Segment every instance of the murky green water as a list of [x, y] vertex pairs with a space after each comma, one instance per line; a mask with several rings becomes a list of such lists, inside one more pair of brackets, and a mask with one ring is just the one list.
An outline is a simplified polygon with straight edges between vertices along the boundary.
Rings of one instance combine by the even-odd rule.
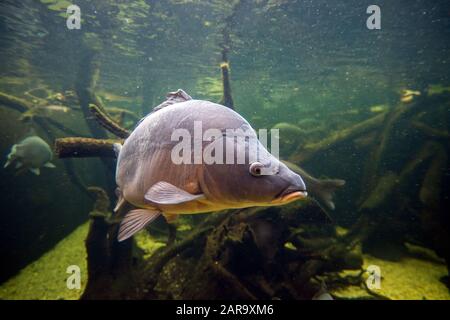
[[[0, 229], [2, 268], [0, 279], [4, 286], [1, 298], [31, 298], [16, 293], [28, 285], [33, 298], [74, 298], [81, 294], [64, 294], [65, 287], [56, 286], [54, 295], [46, 296], [36, 289], [39, 261], [70, 261], [71, 249], [75, 254], [73, 264], [81, 264], [80, 251], [85, 236], [67, 237], [88, 219], [95, 200], [90, 185], [102, 188], [110, 198], [110, 207], [96, 210], [110, 213], [116, 204], [115, 159], [111, 156], [78, 157], [77, 152], [60, 159], [53, 149], [57, 139], [72, 137], [119, 139], [98, 123], [88, 104], [96, 104], [120, 126], [131, 132], [139, 120], [166, 99], [166, 94], [181, 88], [195, 99], [221, 102], [224, 94], [223, 70], [227, 70], [235, 110], [256, 129], [280, 129], [280, 157], [297, 165], [317, 179], [342, 179], [347, 182], [333, 194], [334, 210], [321, 203], [318, 194], [310, 194], [311, 201], [291, 204], [281, 209], [263, 209], [257, 219], [243, 220], [251, 231], [253, 248], [244, 236], [240, 241], [268, 267], [275, 260], [278, 272], [263, 270], [251, 272], [239, 264], [241, 251], [233, 246], [223, 267], [234, 275], [257, 298], [308, 299], [313, 296], [314, 280], [307, 291], [295, 278], [305, 274], [306, 264], [326, 255], [327, 264], [310, 273], [324, 280], [334, 297], [413, 299], [448, 299], [448, 274], [450, 243], [449, 199], [450, 7], [449, 1], [387, 1], [237, 0], [231, 1], [157, 0], [91, 1], [33, 0], [15, 1], [5, 0], [0, 2], [0, 144], [2, 162], [6, 165], [13, 146], [29, 136], [38, 136], [51, 148], [38, 165], [39, 175], [10, 157], [11, 164], [0, 170], [0, 189], [2, 204]], [[208, 251], [201, 240], [192, 244], [193, 250], [171, 260], [151, 294], [138, 298], [203, 298], [177, 268], [189, 266]], [[166, 243], [172, 231], [162, 217], [149, 228], [151, 238], [140, 238], [137, 246], [147, 253], [136, 258], [144, 264], [151, 263], [154, 248]], [[335, 281], [351, 270], [366, 270], [371, 265], [379, 265], [382, 275], [381, 289], [360, 290], [364, 277], [352, 284]], [[210, 215], [181, 217], [174, 225], [177, 229], [175, 244], [186, 241]], [[51, 281], [65, 281], [69, 275], [59, 263], [60, 274], [42, 277], [41, 283], [52, 288]], [[207, 287], [210, 298], [220, 298], [222, 294], [241, 294]], [[180, 283], [184, 291], [165, 285], [164, 281]], [[271, 223], [271, 219], [284, 228], [284, 237]], [[27, 156], [37, 161], [43, 151], [36, 151]], [[69, 13], [65, 12], [72, 3], [79, 6]], [[367, 25], [368, 20], [380, 27], [372, 30]], [[293, 288], [286, 289], [284, 281], [295, 283]], [[374, 12], [367, 12], [368, 6], [378, 5]], [[433, 276], [425, 277], [426, 269], [433, 270]], [[83, 282], [88, 271], [83, 263]], [[356, 260], [349, 259], [348, 253], [356, 254]], [[211, 229], [218, 230], [219, 225], [214, 222]], [[422, 287], [423, 298], [415, 290]], [[286, 215], [300, 219], [293, 222]], [[237, 225], [229, 221], [230, 230]]]

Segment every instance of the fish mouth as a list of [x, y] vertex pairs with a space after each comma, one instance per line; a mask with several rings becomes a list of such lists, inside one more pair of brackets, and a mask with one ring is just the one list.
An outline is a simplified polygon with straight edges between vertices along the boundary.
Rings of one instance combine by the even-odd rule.
[[274, 204], [284, 204], [292, 202], [292, 201], [305, 199], [307, 196], [307, 191], [305, 190], [300, 189], [296, 187], [288, 187], [288, 188], [281, 192], [281, 194], [276, 197], [271, 203]]

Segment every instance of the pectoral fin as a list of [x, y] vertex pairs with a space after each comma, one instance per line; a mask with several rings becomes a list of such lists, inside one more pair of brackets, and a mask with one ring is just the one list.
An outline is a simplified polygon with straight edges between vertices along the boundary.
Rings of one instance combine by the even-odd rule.
[[178, 204], [183, 203], [204, 198], [203, 194], [194, 195], [187, 192], [169, 183], [164, 181], [160, 181], [152, 186], [145, 195], [145, 199], [154, 203], [159, 204], [167, 204], [165, 205]]
[[49, 168], [56, 168], [56, 166], [50, 162], [48, 162], [44, 164], [44, 167]]
[[10, 164], [11, 163], [10, 160], [7, 160], [5, 164], [4, 163], [4, 168], [7, 168]]
[[29, 168], [30, 171], [36, 175], [40, 175], [40, 169], [38, 168]]
[[136, 209], [127, 213], [126, 215], [120, 224], [118, 235], [118, 241], [120, 242], [125, 240], [129, 238], [139, 231], [146, 227], [150, 223], [156, 219], [161, 213], [161, 212], [155, 210], [141, 209]]

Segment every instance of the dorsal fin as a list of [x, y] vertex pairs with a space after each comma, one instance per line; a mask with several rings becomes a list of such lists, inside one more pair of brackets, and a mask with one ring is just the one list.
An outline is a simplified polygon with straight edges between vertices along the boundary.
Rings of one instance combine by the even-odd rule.
[[153, 109], [150, 113], [139, 120], [136, 124], [133, 130], [148, 116], [161, 109], [174, 104], [190, 100], [192, 100], [192, 97], [187, 94], [184, 90], [180, 89], [176, 90], [178, 91], [173, 92], [169, 92], [166, 97], [168, 99], [166, 100], [157, 106], [153, 108]]
[[162, 103], [154, 108], [153, 111], [154, 112], [159, 110], [170, 105], [172, 105], [181, 102], [192, 100], [192, 97], [187, 94], [184, 90], [180, 89], [176, 90], [178, 91], [173, 92], [169, 92], [166, 97], [168, 99]]

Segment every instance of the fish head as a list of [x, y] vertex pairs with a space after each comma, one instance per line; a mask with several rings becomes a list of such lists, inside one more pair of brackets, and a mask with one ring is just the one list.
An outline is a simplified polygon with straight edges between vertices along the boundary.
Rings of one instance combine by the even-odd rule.
[[291, 170], [265, 149], [261, 149], [256, 160], [240, 164], [218, 164], [206, 166], [205, 175], [205, 183], [215, 199], [221, 202], [228, 204], [234, 208], [254, 206], [273, 206], [286, 204], [296, 200], [304, 199], [307, 195], [305, 184], [301, 176]]
[[16, 144], [12, 146], [11, 149], [10, 153], [7, 156], [7, 160], [4, 165], [4, 168], [8, 167], [11, 163], [15, 162], [19, 157], [20, 159], [20, 154], [16, 151], [18, 150], [17, 146], [19, 146]]
[[266, 194], [272, 195], [272, 199], [268, 205], [281, 205], [289, 203], [297, 200], [301, 200], [307, 198], [307, 191], [306, 186], [301, 176], [291, 170], [284, 164], [274, 158], [277, 162], [278, 170], [273, 174], [267, 176], [268, 180], [268, 184]]

